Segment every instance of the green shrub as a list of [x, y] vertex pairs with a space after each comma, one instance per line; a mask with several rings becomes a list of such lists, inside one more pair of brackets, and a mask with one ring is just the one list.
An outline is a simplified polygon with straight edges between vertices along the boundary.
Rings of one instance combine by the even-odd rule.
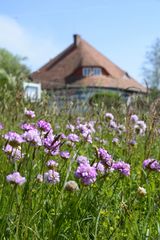
[[89, 102], [91, 105], [96, 104], [99, 106], [104, 105], [108, 108], [114, 107], [115, 108], [116, 108], [124, 102], [124, 101], [121, 95], [117, 93], [111, 92], [99, 92], [101, 93], [97, 93], [92, 96], [89, 100]]

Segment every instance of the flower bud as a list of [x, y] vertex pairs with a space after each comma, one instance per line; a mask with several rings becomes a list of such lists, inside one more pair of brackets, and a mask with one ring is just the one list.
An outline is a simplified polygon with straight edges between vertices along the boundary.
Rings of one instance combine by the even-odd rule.
[[147, 194], [146, 189], [142, 187], [138, 187], [138, 192], [141, 196], [145, 196]]
[[73, 192], [74, 191], [80, 190], [79, 189], [78, 184], [74, 181], [70, 181], [66, 182], [66, 183], [64, 187], [65, 190]]

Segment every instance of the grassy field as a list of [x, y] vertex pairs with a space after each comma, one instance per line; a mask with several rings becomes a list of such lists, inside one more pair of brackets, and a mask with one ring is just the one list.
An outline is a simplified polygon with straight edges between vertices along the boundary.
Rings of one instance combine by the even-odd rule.
[[95, 240], [120, 239], [156, 240], [160, 238], [160, 146], [160, 129], [158, 112], [155, 105], [144, 113], [132, 108], [120, 108], [107, 110], [104, 106], [100, 108], [96, 106], [84, 113], [72, 113], [72, 104], [61, 110], [54, 107], [47, 108], [47, 102], [36, 104], [26, 104], [16, 101], [9, 104], [1, 103], [0, 130], [0, 231], [1, 239], [24, 239], [58, 239], [78, 240], [91, 239]]

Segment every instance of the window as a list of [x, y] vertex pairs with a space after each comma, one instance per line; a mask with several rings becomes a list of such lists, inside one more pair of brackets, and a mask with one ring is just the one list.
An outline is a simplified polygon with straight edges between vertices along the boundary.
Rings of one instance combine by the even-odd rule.
[[82, 71], [83, 76], [97, 76], [102, 74], [102, 69], [98, 67], [84, 67]]
[[84, 75], [82, 76], [90, 76], [92, 72], [92, 69], [90, 68], [83, 68], [82, 74]]
[[93, 68], [94, 74], [95, 75], [101, 75], [102, 73], [102, 72], [101, 68]]
[[23, 84], [24, 92], [24, 96], [26, 100], [31, 100], [29, 101], [33, 102], [37, 101], [41, 99], [41, 84], [36, 83], [32, 83], [24, 82]]

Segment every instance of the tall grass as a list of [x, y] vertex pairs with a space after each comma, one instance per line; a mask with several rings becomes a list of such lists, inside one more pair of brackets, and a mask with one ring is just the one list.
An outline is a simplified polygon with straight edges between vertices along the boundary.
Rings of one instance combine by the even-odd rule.
[[[139, 119], [145, 121], [147, 128], [142, 134], [136, 133], [134, 126], [131, 122], [131, 115], [136, 114], [136, 109], [130, 109], [126, 107], [127, 110], [119, 112], [118, 109], [111, 109], [118, 127], [114, 128], [110, 126], [110, 121], [104, 116], [108, 110], [104, 107], [93, 106], [86, 112], [73, 112], [73, 105], [67, 104], [62, 111], [54, 106], [48, 106], [48, 100], [38, 103], [25, 103], [16, 92], [15, 97], [8, 95], [8, 100], [0, 105], [1, 113], [0, 120], [4, 125], [4, 129], [0, 130], [0, 201], [0, 233], [1, 239], [69, 239], [67, 240], [75, 239], [79, 240], [90, 239], [98, 240], [101, 239], [160, 239], [160, 194], [159, 187], [160, 183], [159, 170], [152, 170], [149, 165], [148, 169], [144, 169], [142, 164], [145, 159], [152, 158], [160, 161], [159, 138], [159, 120], [156, 108], [152, 109], [152, 115], [149, 111], [142, 114], [138, 113]], [[3, 136], [9, 131], [15, 131], [20, 134], [24, 133], [20, 127], [21, 123], [36, 123], [41, 119], [46, 120], [51, 124], [55, 138], [60, 141], [59, 145], [60, 151], [68, 151], [71, 156], [67, 159], [62, 158], [60, 154], [52, 156], [48, 154], [44, 151], [44, 147], [28, 142], [21, 143], [21, 154], [25, 155], [18, 161], [13, 161], [11, 156], [12, 152], [8, 156], [3, 150], [8, 142]], [[90, 184], [84, 184], [81, 178], [76, 177], [75, 173], [78, 167], [77, 156], [86, 156], [91, 166], [101, 160], [97, 150], [101, 148], [105, 149], [111, 155], [114, 162], [123, 161], [129, 164], [131, 169], [130, 175], [126, 176], [120, 171], [105, 166], [105, 172], [97, 172], [96, 181]], [[77, 117], [81, 124], [87, 124], [93, 120], [95, 132], [91, 131], [92, 142], [89, 141], [77, 127], [73, 134], [77, 134], [80, 140], [77, 142], [68, 141], [68, 137], [72, 130], [65, 128], [68, 123], [76, 127], [78, 126]], [[55, 160], [59, 166], [55, 169], [60, 175], [60, 181], [55, 184], [44, 179], [44, 175], [48, 170], [46, 163], [51, 159]], [[16, 171], [20, 172], [21, 176], [26, 177], [26, 182], [21, 185], [8, 182], [5, 177]], [[28, 120], [24, 114], [24, 108], [35, 110], [36, 118]], [[66, 187], [67, 181], [74, 181], [75, 186]], [[38, 132], [43, 140], [49, 133], [42, 134], [42, 130]], [[37, 179], [37, 174], [41, 174], [43, 179]], [[139, 187], [143, 187], [146, 192], [140, 191]], [[118, 138], [118, 142], [113, 141], [114, 138]], [[62, 133], [66, 135], [67, 138], [62, 137]]]

